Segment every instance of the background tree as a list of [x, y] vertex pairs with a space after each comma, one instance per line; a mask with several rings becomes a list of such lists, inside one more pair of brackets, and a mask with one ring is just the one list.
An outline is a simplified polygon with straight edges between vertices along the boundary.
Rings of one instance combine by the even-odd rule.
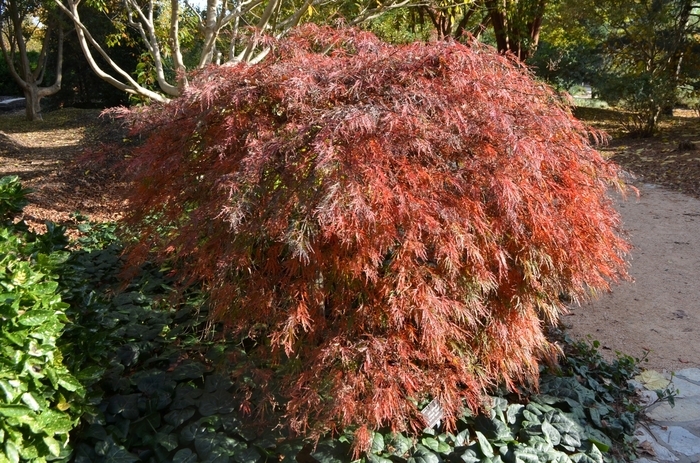
[[529, 62], [537, 65], [539, 74], [565, 87], [575, 84], [591, 84], [595, 93], [609, 103], [630, 111], [630, 130], [637, 135], [648, 136], [653, 134], [660, 114], [665, 110], [671, 110], [684, 92], [693, 92], [700, 69], [693, 50], [698, 48], [698, 28], [697, 3], [690, 0], [642, 0], [635, 2], [620, 0], [590, 1], [573, 1], [569, 0], [548, 11], [550, 28], [545, 30], [543, 53]]
[[[64, 35], [63, 26], [56, 12], [46, 8], [41, 2], [30, 0], [0, 0], [0, 48], [10, 73], [26, 98], [26, 116], [28, 120], [34, 120], [41, 119], [41, 98], [57, 93], [61, 89], [63, 58], [63, 45]], [[57, 34], [58, 42], [56, 51], [55, 70], [53, 84], [46, 86], [41, 86], [46, 74], [46, 67], [52, 34]], [[36, 65], [32, 66], [28, 46], [29, 38], [34, 38], [42, 41], [41, 49]]]
[[688, 0], [644, 0], [626, 5], [624, 10], [620, 1], [600, 2], [597, 15], [606, 19], [611, 31], [605, 45], [606, 59], [606, 74], [598, 86], [601, 96], [613, 103], [618, 102], [634, 112], [636, 118], [632, 121], [636, 133], [642, 136], [652, 136], [662, 110], [673, 108], [678, 99], [678, 92], [686, 74], [683, 68], [684, 60], [698, 31], [698, 17], [693, 13], [695, 2]]
[[[335, 20], [344, 18], [346, 13], [352, 14], [345, 19], [351, 24], [358, 24], [376, 17], [386, 11], [409, 4], [411, 0], [387, 0], [380, 2], [369, 0], [352, 4], [343, 1], [315, 0], [209, 0], [201, 11], [181, 0], [140, 2], [136, 0], [127, 0], [122, 3], [114, 20], [137, 31], [148, 54], [157, 86], [157, 92], [141, 83], [132, 74], [132, 70], [125, 69], [113, 60], [104, 43], [99, 42], [81, 18], [79, 8], [81, 0], [61, 0], [56, 4], [74, 22], [81, 47], [93, 71], [101, 78], [123, 91], [162, 102], [181, 94], [188, 84], [187, 70], [201, 69], [213, 63], [260, 62], [271, 49], [263, 36], [280, 38], [301, 22], [313, 17]], [[185, 61], [182, 39], [191, 32], [182, 30], [184, 25], [192, 25], [193, 20], [199, 39], [196, 49], [198, 58], [192, 65]], [[101, 66], [92, 50], [103, 59], [107, 66]], [[165, 23], [167, 28], [159, 27]]]
[[[440, 40], [449, 38], [465, 42], [475, 37], [495, 46], [502, 53], [511, 53], [521, 60], [526, 60], [536, 51], [545, 13], [549, 2], [545, 0], [520, 0], [510, 1], [472, 0], [461, 3], [455, 3], [447, 1], [430, 1], [414, 6], [407, 7], [413, 14], [405, 14], [400, 17], [396, 14], [387, 17], [388, 23], [395, 25], [394, 29], [406, 29], [415, 30], [417, 26], [423, 27], [427, 22], [433, 26], [433, 38]], [[385, 35], [391, 28], [379, 26], [383, 21], [378, 19], [371, 29]], [[391, 34], [383, 36], [391, 37]]]
[[[50, 99], [51, 106], [108, 107], [130, 104], [129, 95], [99, 78], [92, 70], [84, 55], [75, 32], [65, 35], [63, 46], [64, 64], [62, 89]], [[130, 29], [123, 27], [109, 16], [87, 5], [83, 5], [85, 22], [94, 33], [97, 39], [106, 44], [112, 59], [122, 68], [136, 70], [136, 79], [147, 85], [151, 78], [147, 64], [143, 64], [142, 49], [139, 36]], [[49, 53], [49, 69], [55, 68], [55, 53]], [[58, 45], [55, 37], [51, 42], [51, 50], [55, 51]], [[106, 65], [99, 56], [95, 58], [101, 66]], [[109, 4], [108, 9], [112, 10], [113, 5]], [[141, 77], [140, 72], [146, 74]]]
[[519, 59], [524, 61], [536, 51], [539, 39], [546, 7], [548, 0], [484, 0], [485, 5], [489, 13], [490, 22], [493, 28], [498, 50], [502, 52], [511, 52]]

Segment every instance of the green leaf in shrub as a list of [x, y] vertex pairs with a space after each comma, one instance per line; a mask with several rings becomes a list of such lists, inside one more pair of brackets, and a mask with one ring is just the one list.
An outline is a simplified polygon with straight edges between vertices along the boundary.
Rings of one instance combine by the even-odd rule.
[[550, 422], [561, 434], [569, 434], [574, 433], [578, 434], [578, 430], [581, 430], [580, 426], [574, 421], [563, 413], [559, 412], [553, 415]]
[[515, 463], [540, 463], [541, 461], [540, 456], [537, 451], [531, 448], [526, 447], [522, 447], [514, 450]]
[[156, 442], [165, 448], [167, 451], [171, 451], [177, 448], [179, 443], [177, 435], [173, 434], [165, 434], [160, 432], [156, 434]]
[[383, 438], [382, 434], [378, 433], [379, 432], [374, 432], [374, 434], [371, 448], [371, 452], [374, 453], [380, 453], [384, 450], [385, 446], [384, 438]]
[[305, 444], [299, 440], [295, 440], [291, 441], [286, 441], [279, 445], [276, 450], [279, 455], [284, 456], [283, 461], [288, 462], [292, 462], [296, 461], [296, 457], [304, 447]]
[[140, 459], [135, 455], [126, 450], [123, 446], [114, 444], [112, 443], [109, 447], [104, 457], [103, 463], [134, 463], [139, 461]]
[[[20, 384], [17, 380], [15, 387], [8, 381], [4, 379], [0, 379], [0, 390], [4, 394], [6, 402], [12, 402], [15, 398], [21, 392], [18, 388]], [[2, 440], [0, 438], [0, 443]]]
[[367, 461], [370, 463], [392, 463], [394, 462], [390, 459], [382, 457], [382, 456], [371, 453], [370, 452], [367, 456]]
[[584, 453], [577, 453], [569, 457], [572, 462], [577, 463], [602, 463], [602, 458], [600, 461]]
[[216, 414], [225, 414], [233, 412], [236, 408], [233, 399], [233, 395], [224, 389], [218, 389], [213, 392], [203, 394], [199, 402], [198, 408], [200, 413], [204, 416], [210, 416]]
[[481, 462], [481, 458], [480, 457], [475, 450], [471, 449], [466, 449], [460, 456], [460, 461], [464, 463], [477, 463]]
[[[34, 440], [30, 441], [26, 440], [22, 442], [22, 445], [17, 444], [20, 455], [20, 460], [24, 460], [35, 461], [39, 456], [39, 450]], [[42, 448], [42, 456], [50, 456], [47, 453], [47, 449]]]
[[560, 443], [561, 437], [560, 433], [556, 428], [546, 421], [542, 423], [541, 429], [543, 434], [549, 443], [550, 442], [554, 447]]
[[110, 398], [107, 410], [110, 413], [115, 415], [120, 414], [127, 419], [137, 419], [140, 414], [138, 407], [138, 402], [139, 394], [129, 394], [127, 395], [118, 395]]
[[106, 370], [102, 367], [97, 365], [91, 365], [81, 370], [75, 375], [76, 379], [83, 383], [90, 383], [97, 380], [101, 379], [104, 374]]
[[440, 457], [428, 449], [422, 446], [418, 446], [416, 450], [407, 461], [407, 463], [442, 463]]
[[23, 394], [22, 393], [21, 401], [26, 405], [33, 411], [39, 411], [41, 407], [39, 403], [36, 399], [31, 393], [27, 392]]
[[337, 439], [329, 439], [319, 443], [314, 451], [310, 455], [320, 463], [342, 463], [350, 460], [349, 447], [347, 444], [341, 442]]
[[413, 443], [411, 439], [399, 433], [390, 433], [392, 434], [387, 434], [384, 438], [386, 448], [391, 454], [400, 457], [410, 450], [413, 445]]
[[68, 414], [66, 413], [53, 410], [46, 410], [36, 418], [36, 422], [46, 434], [51, 435], [58, 433], [61, 434], [66, 434], [72, 429], [73, 423]]
[[189, 384], [181, 384], [177, 386], [175, 393], [175, 398], [170, 408], [173, 409], [182, 409], [191, 406], [196, 405], [198, 399], [203, 393], [202, 389], [197, 388]]
[[522, 415], [522, 413], [525, 408], [525, 406], [521, 404], [513, 404], [508, 407], [506, 413], [506, 420], [508, 424], [515, 424]]
[[61, 451], [61, 443], [52, 437], [48, 436], [44, 436], [42, 439], [48, 450], [50, 454], [56, 457], [60, 455]]
[[52, 295], [57, 292], [58, 286], [58, 282], [54, 281], [48, 281], [46, 282], [38, 283], [32, 286], [31, 291], [34, 295], [40, 296], [45, 295]]
[[171, 380], [165, 372], [154, 369], [134, 376], [133, 380], [137, 381], [137, 386], [140, 391], [150, 395], [160, 390], [169, 391], [174, 390], [176, 385], [174, 381]]
[[448, 453], [451, 451], [451, 447], [447, 443], [439, 441], [440, 440], [430, 437], [422, 438], [421, 442], [424, 446], [433, 451], [437, 453]]
[[601, 431], [590, 426], [585, 427], [585, 433], [587, 437], [589, 442], [596, 446], [601, 452], [607, 452], [612, 445], [612, 440], [605, 434]]
[[185, 442], [192, 442], [195, 438], [203, 436], [209, 433], [204, 426], [198, 423], [193, 423], [185, 426], [182, 430], [180, 434], [180, 438]]
[[5, 455], [9, 462], [14, 463], [19, 463], [20, 457], [19, 450], [17, 446], [16, 446], [14, 442], [8, 440], [4, 445]]
[[184, 448], [175, 453], [173, 457], [173, 463], [197, 463], [198, 459], [197, 460], [197, 455], [188, 448]]
[[589, 407], [588, 410], [591, 420], [598, 428], [602, 428], [603, 427], [601, 421], [600, 412], [594, 407]]
[[479, 431], [475, 431], [479, 447], [481, 451], [485, 457], [490, 458], [494, 456], [493, 449], [490, 443], [486, 437]]
[[74, 377], [68, 373], [65, 373], [58, 376], [58, 384], [67, 390], [72, 392], [76, 392], [80, 393], [83, 389], [81, 383]]
[[24, 405], [0, 405], [0, 416], [9, 417], [18, 417], [27, 415], [32, 412], [28, 406]]
[[249, 447], [235, 452], [233, 455], [233, 460], [237, 463], [255, 463], [261, 460], [261, 454], [255, 448]]
[[198, 379], [202, 377], [207, 370], [207, 367], [203, 364], [199, 362], [193, 361], [187, 361], [177, 366], [172, 373], [173, 380], [177, 381], [181, 381], [187, 379]]
[[51, 310], [30, 310], [20, 316], [17, 320], [18, 323], [24, 326], [36, 326], [41, 325], [47, 321], [55, 316], [55, 312]]
[[174, 410], [166, 414], [164, 417], [165, 422], [175, 427], [179, 426], [183, 423], [191, 418], [195, 413], [195, 409], [190, 407], [180, 410]]

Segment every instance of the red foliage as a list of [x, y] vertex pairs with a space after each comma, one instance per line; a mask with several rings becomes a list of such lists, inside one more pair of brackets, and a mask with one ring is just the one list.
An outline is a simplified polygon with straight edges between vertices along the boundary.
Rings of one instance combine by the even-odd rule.
[[[218, 320], [243, 333], [255, 326], [267, 326], [269, 353], [276, 362], [295, 361], [284, 381], [289, 421], [293, 430], [309, 434], [357, 423], [363, 436], [369, 428], [391, 425], [395, 430], [423, 427], [414, 400], [438, 397], [450, 425], [464, 406], [479, 408], [485, 388], [495, 384], [536, 384], [539, 360], [556, 352], [543, 335], [543, 324], [555, 322], [562, 309], [557, 296], [563, 292], [578, 299], [625, 274], [626, 243], [619, 237], [619, 220], [605, 194], [610, 184], [619, 186], [616, 167], [604, 160], [588, 141], [592, 133], [574, 118], [549, 88], [534, 81], [523, 67], [483, 46], [443, 42], [390, 47], [366, 32], [306, 26], [277, 45], [271, 58], [254, 66], [213, 67], [198, 74], [187, 94], [169, 104], [133, 111], [129, 117], [148, 138], [133, 160], [138, 183], [131, 198], [131, 221], [141, 224], [141, 244], [132, 257], [155, 251], [161, 259], [175, 259], [182, 276], [208, 284]], [[177, 224], [162, 236], [146, 217], [155, 213], [161, 223]]]

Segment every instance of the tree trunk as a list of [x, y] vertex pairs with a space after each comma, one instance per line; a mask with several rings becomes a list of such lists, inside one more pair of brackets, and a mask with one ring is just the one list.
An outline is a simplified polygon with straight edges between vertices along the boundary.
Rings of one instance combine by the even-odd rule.
[[24, 94], [26, 101], [25, 112], [27, 121], [31, 121], [42, 120], [40, 100], [38, 89], [37, 85], [31, 85], [24, 89]]
[[[40, 87], [44, 74], [45, 59], [40, 59], [36, 69], [31, 69], [26, 46], [26, 40], [23, 33], [22, 26], [27, 13], [20, 10], [14, 0], [9, 0], [8, 10], [11, 22], [7, 24], [11, 29], [14, 39], [14, 43], [6, 44], [4, 38], [0, 35], [0, 47], [9, 69], [10, 73], [23, 91], [26, 101], [26, 118], [30, 121], [42, 120], [40, 100], [44, 97], [55, 94], [60, 90], [62, 78], [63, 40], [63, 30], [59, 20], [55, 18], [48, 21], [40, 57], [45, 57], [50, 43], [49, 37], [54, 29], [58, 28], [58, 44], [56, 78], [53, 84], [47, 87]], [[19, 71], [15, 66], [13, 58], [15, 50], [15, 45], [19, 54]]]
[[484, 4], [487, 8], [492, 23], [498, 51], [502, 53], [510, 52], [523, 62], [532, 55], [537, 47], [547, 0], [539, 0], [534, 7], [521, 9], [509, 20], [508, 9], [516, 8], [517, 0], [512, 2], [491, 0], [486, 0]]

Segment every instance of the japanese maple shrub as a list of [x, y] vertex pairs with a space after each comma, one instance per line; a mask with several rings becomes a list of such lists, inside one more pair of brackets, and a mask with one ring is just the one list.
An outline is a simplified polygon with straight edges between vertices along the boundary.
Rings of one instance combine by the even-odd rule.
[[555, 322], [562, 310], [557, 296], [565, 292], [576, 300], [624, 275], [627, 244], [619, 235], [620, 223], [605, 192], [611, 184], [620, 187], [616, 169], [590, 145], [597, 135], [575, 120], [548, 87], [535, 81], [526, 69], [487, 47], [444, 42], [393, 47], [364, 32], [306, 26], [274, 46], [270, 57], [260, 64], [210, 68], [198, 74], [186, 94], [172, 103], [133, 110], [127, 117], [147, 140], [132, 159], [137, 182], [130, 201], [132, 223], [140, 225], [140, 245], [133, 249], [132, 258], [144, 258], [150, 253], [173, 261], [184, 281], [202, 281], [209, 289], [216, 319], [238, 332], [259, 333], [258, 350], [285, 374], [281, 389], [291, 429], [310, 435], [356, 424], [357, 450], [369, 445], [370, 429], [388, 425], [397, 430], [423, 428], [417, 404], [436, 397], [444, 408], [446, 424], [453, 425], [463, 407], [480, 408], [486, 387], [536, 384], [539, 361], [556, 353], [543, 334], [543, 324]]

